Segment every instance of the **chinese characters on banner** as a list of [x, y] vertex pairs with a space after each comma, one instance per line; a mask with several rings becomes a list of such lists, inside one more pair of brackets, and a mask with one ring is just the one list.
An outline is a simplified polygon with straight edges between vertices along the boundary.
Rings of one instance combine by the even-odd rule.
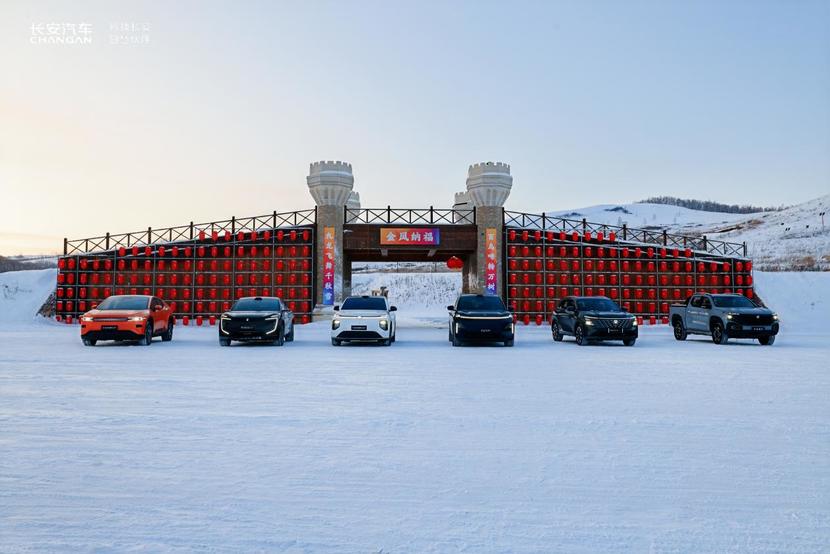
[[407, 245], [426, 246], [439, 245], [440, 239], [439, 228], [382, 228], [380, 231], [380, 245]]
[[334, 227], [324, 227], [323, 264], [323, 290], [322, 305], [333, 305], [334, 301], [335, 251], [335, 231]]
[[497, 276], [497, 230], [494, 228], [486, 228], [485, 233], [485, 264], [486, 262], [485, 273], [486, 285], [485, 289], [487, 294], [494, 295], [498, 295]]

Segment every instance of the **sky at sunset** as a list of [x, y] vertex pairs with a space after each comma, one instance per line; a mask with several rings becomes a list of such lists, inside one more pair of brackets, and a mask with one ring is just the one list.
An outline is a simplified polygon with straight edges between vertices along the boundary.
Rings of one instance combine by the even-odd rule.
[[[830, 1], [627, 2], [115, 2], [3, 0], [0, 4], [0, 254], [57, 252], [64, 236], [72, 238], [313, 207], [305, 182], [309, 162], [322, 159], [351, 161], [363, 206], [450, 207], [455, 191], [463, 190], [468, 164], [488, 160], [510, 162], [515, 182], [508, 208], [538, 212], [667, 195], [760, 205], [794, 204], [830, 192]], [[89, 43], [47, 43], [43, 36], [82, 37]]]

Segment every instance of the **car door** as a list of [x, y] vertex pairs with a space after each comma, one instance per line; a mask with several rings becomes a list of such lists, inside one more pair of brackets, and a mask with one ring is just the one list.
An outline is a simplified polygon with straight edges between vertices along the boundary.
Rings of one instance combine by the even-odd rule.
[[709, 331], [709, 325], [710, 315], [712, 308], [712, 303], [710, 297], [703, 296], [701, 299], [701, 303], [699, 313], [699, 320], [698, 324], [699, 326], [698, 330], [705, 331]]
[[686, 310], [686, 319], [685, 324], [687, 329], [696, 331], [701, 330], [700, 322], [701, 318], [700, 309], [702, 297], [698, 295], [694, 295], [690, 300]]
[[566, 299], [562, 305], [562, 311], [559, 318], [562, 330], [569, 333], [573, 333], [575, 324], [576, 314], [576, 305], [574, 299]]
[[154, 330], [158, 331], [166, 329], [167, 323], [167, 318], [164, 310], [163, 309], [163, 303], [158, 297], [152, 297], [150, 305], [150, 311]]

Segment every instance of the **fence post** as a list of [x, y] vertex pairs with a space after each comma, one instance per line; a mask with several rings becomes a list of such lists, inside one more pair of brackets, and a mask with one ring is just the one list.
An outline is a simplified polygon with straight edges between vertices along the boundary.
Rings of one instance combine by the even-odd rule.
[[703, 239], [703, 250], [708, 252], [707, 239], [707, 238], [704, 234], [702, 241]]
[[391, 206], [388, 205], [387, 208], [387, 219], [386, 221], [387, 223], [391, 223]]
[[108, 232], [106, 233], [105, 242], [105, 249], [108, 250], [110, 249], [110, 233]]
[[667, 231], [665, 230], [663, 230], [663, 246], [666, 246], [667, 244]]
[[[277, 226], [277, 214], [276, 210], [274, 210], [272, 216], [272, 228], [276, 228]], [[295, 220], [295, 227], [296, 225], [296, 218]], [[296, 211], [295, 213], [295, 219], [296, 217]]]
[[150, 227], [148, 227], [147, 234], [147, 243], [148, 245], [152, 243], [152, 231]]
[[623, 240], [627, 240], [627, 223], [623, 223], [622, 229], [623, 235]]
[[235, 226], [236, 220], [235, 216], [232, 216], [231, 223], [231, 231], [234, 236], [236, 234], [236, 230]]
[[582, 218], [583, 236], [587, 228], [587, 223], [586, 218]]
[[68, 240], [65, 236], [64, 238], [63, 243], [63, 252], [64, 256], [67, 255], [68, 249]]
[[191, 221], [189, 227], [189, 238], [192, 242], [194, 235], [194, 225], [193, 221]]
[[742, 247], [743, 253], [743, 255], [746, 259], [747, 255], [747, 248], [746, 241], [744, 241]]
[[[433, 224], [434, 222], [434, 208], [431, 204], [430, 209], [430, 224]], [[453, 215], [453, 220], [454, 218], [454, 213]]]

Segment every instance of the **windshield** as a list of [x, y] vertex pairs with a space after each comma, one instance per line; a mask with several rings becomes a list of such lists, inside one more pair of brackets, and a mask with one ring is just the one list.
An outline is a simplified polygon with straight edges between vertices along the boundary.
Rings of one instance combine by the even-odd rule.
[[148, 309], [150, 299], [148, 297], [134, 296], [114, 296], [106, 299], [100, 304], [98, 305], [97, 309], [105, 311], [110, 310], [144, 310]]
[[577, 305], [579, 310], [588, 311], [601, 311], [620, 312], [622, 311], [618, 304], [611, 300], [606, 298], [593, 298], [589, 299], [581, 299], [577, 300]]
[[386, 299], [382, 297], [350, 297], [345, 300], [341, 308], [343, 310], [386, 310]]
[[252, 298], [244, 298], [235, 302], [232, 308], [232, 311], [270, 311], [268, 312], [280, 311], [280, 303], [278, 299], [272, 298], [262, 298], [258, 299]]
[[736, 295], [734, 296], [713, 296], [714, 303], [716, 307], [737, 308], [753, 308], [758, 307], [750, 300], [744, 296]]
[[505, 307], [500, 297], [496, 296], [463, 296], [459, 298], [457, 310], [474, 311], [480, 310], [483, 311], [505, 311]]

